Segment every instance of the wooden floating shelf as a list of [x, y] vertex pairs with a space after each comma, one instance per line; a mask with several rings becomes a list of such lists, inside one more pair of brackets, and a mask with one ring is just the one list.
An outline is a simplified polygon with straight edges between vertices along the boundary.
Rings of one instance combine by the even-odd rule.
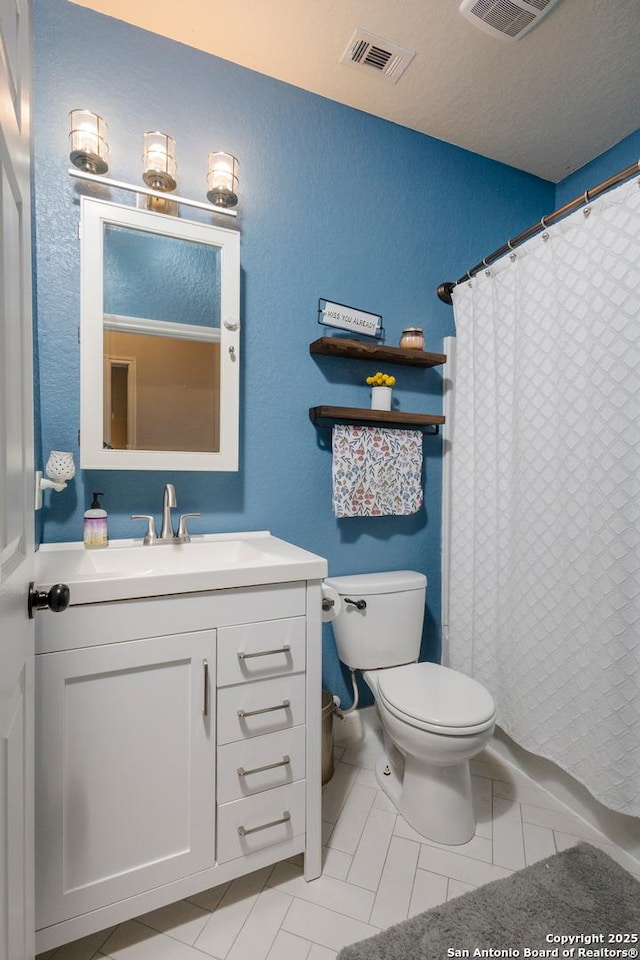
[[401, 411], [389, 411], [373, 410], [369, 408], [355, 408], [323, 405], [310, 408], [309, 413], [310, 419], [319, 426], [328, 425], [338, 422], [368, 425], [375, 424], [417, 429], [423, 430], [431, 435], [438, 435], [440, 425], [445, 424], [445, 417], [441, 415], [423, 414]]
[[447, 358], [445, 354], [422, 351], [382, 345], [378, 343], [368, 343], [352, 339], [337, 337], [322, 337], [311, 343], [309, 349], [311, 354], [322, 355], [354, 359], [379, 361], [396, 364], [427, 368], [444, 364]]

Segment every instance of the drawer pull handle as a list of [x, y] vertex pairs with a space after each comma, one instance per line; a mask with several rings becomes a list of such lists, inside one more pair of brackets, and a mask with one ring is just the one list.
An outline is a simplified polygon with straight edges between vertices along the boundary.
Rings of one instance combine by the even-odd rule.
[[284, 811], [282, 818], [251, 828], [246, 828], [242, 825], [238, 827], [238, 833], [242, 838], [256, 832], [288, 822], [291, 818], [291, 815], [289, 811]]
[[290, 644], [285, 644], [280, 648], [250, 653], [238, 652], [237, 657], [241, 661], [253, 658], [274, 655], [282, 653], [286, 654], [290, 652], [291, 648]]
[[209, 667], [207, 659], [203, 659], [203, 672], [204, 676], [203, 695], [203, 716], [208, 718], [209, 708]]
[[290, 708], [290, 701], [286, 699], [280, 704], [269, 707], [250, 711], [240, 710], [236, 713], [240, 719], [245, 719], [254, 716], [268, 713], [279, 710], [286, 710]]
[[289, 765], [291, 762], [289, 755], [284, 755], [281, 761], [258, 767], [246, 770], [242, 767], [237, 768], [237, 773], [239, 777], [245, 777], [249, 775], [255, 774], [281, 767]]

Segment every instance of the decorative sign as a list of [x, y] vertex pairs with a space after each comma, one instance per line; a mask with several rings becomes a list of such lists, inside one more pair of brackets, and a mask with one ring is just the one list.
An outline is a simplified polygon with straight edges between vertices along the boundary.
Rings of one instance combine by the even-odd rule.
[[370, 313], [346, 305], [324, 300], [320, 298], [318, 309], [318, 319], [321, 324], [380, 339], [383, 335], [382, 316]]

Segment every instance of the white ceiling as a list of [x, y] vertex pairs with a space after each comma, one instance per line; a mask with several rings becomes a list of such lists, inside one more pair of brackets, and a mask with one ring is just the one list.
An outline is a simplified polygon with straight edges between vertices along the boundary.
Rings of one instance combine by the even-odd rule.
[[[286, 82], [556, 182], [640, 127], [640, 0], [561, 0], [523, 39], [510, 42], [484, 34], [459, 13], [460, 0], [230, 0], [76, 0], [72, 2], [176, 40]], [[357, 26], [417, 52], [415, 58], [395, 86], [370, 69], [344, 65], [340, 60]]]

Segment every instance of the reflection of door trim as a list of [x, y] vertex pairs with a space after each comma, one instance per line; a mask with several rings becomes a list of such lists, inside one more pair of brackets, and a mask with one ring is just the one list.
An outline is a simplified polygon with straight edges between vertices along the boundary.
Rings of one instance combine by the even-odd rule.
[[104, 386], [103, 429], [104, 442], [111, 446], [111, 372], [114, 367], [126, 367], [128, 371], [127, 376], [127, 444], [126, 449], [136, 449], [137, 437], [137, 373], [135, 357], [122, 357], [110, 355], [104, 355]]
[[105, 314], [103, 326], [105, 330], [127, 333], [142, 334], [179, 339], [209, 342], [220, 342], [221, 338], [220, 327], [216, 328], [190, 324], [111, 314]]

